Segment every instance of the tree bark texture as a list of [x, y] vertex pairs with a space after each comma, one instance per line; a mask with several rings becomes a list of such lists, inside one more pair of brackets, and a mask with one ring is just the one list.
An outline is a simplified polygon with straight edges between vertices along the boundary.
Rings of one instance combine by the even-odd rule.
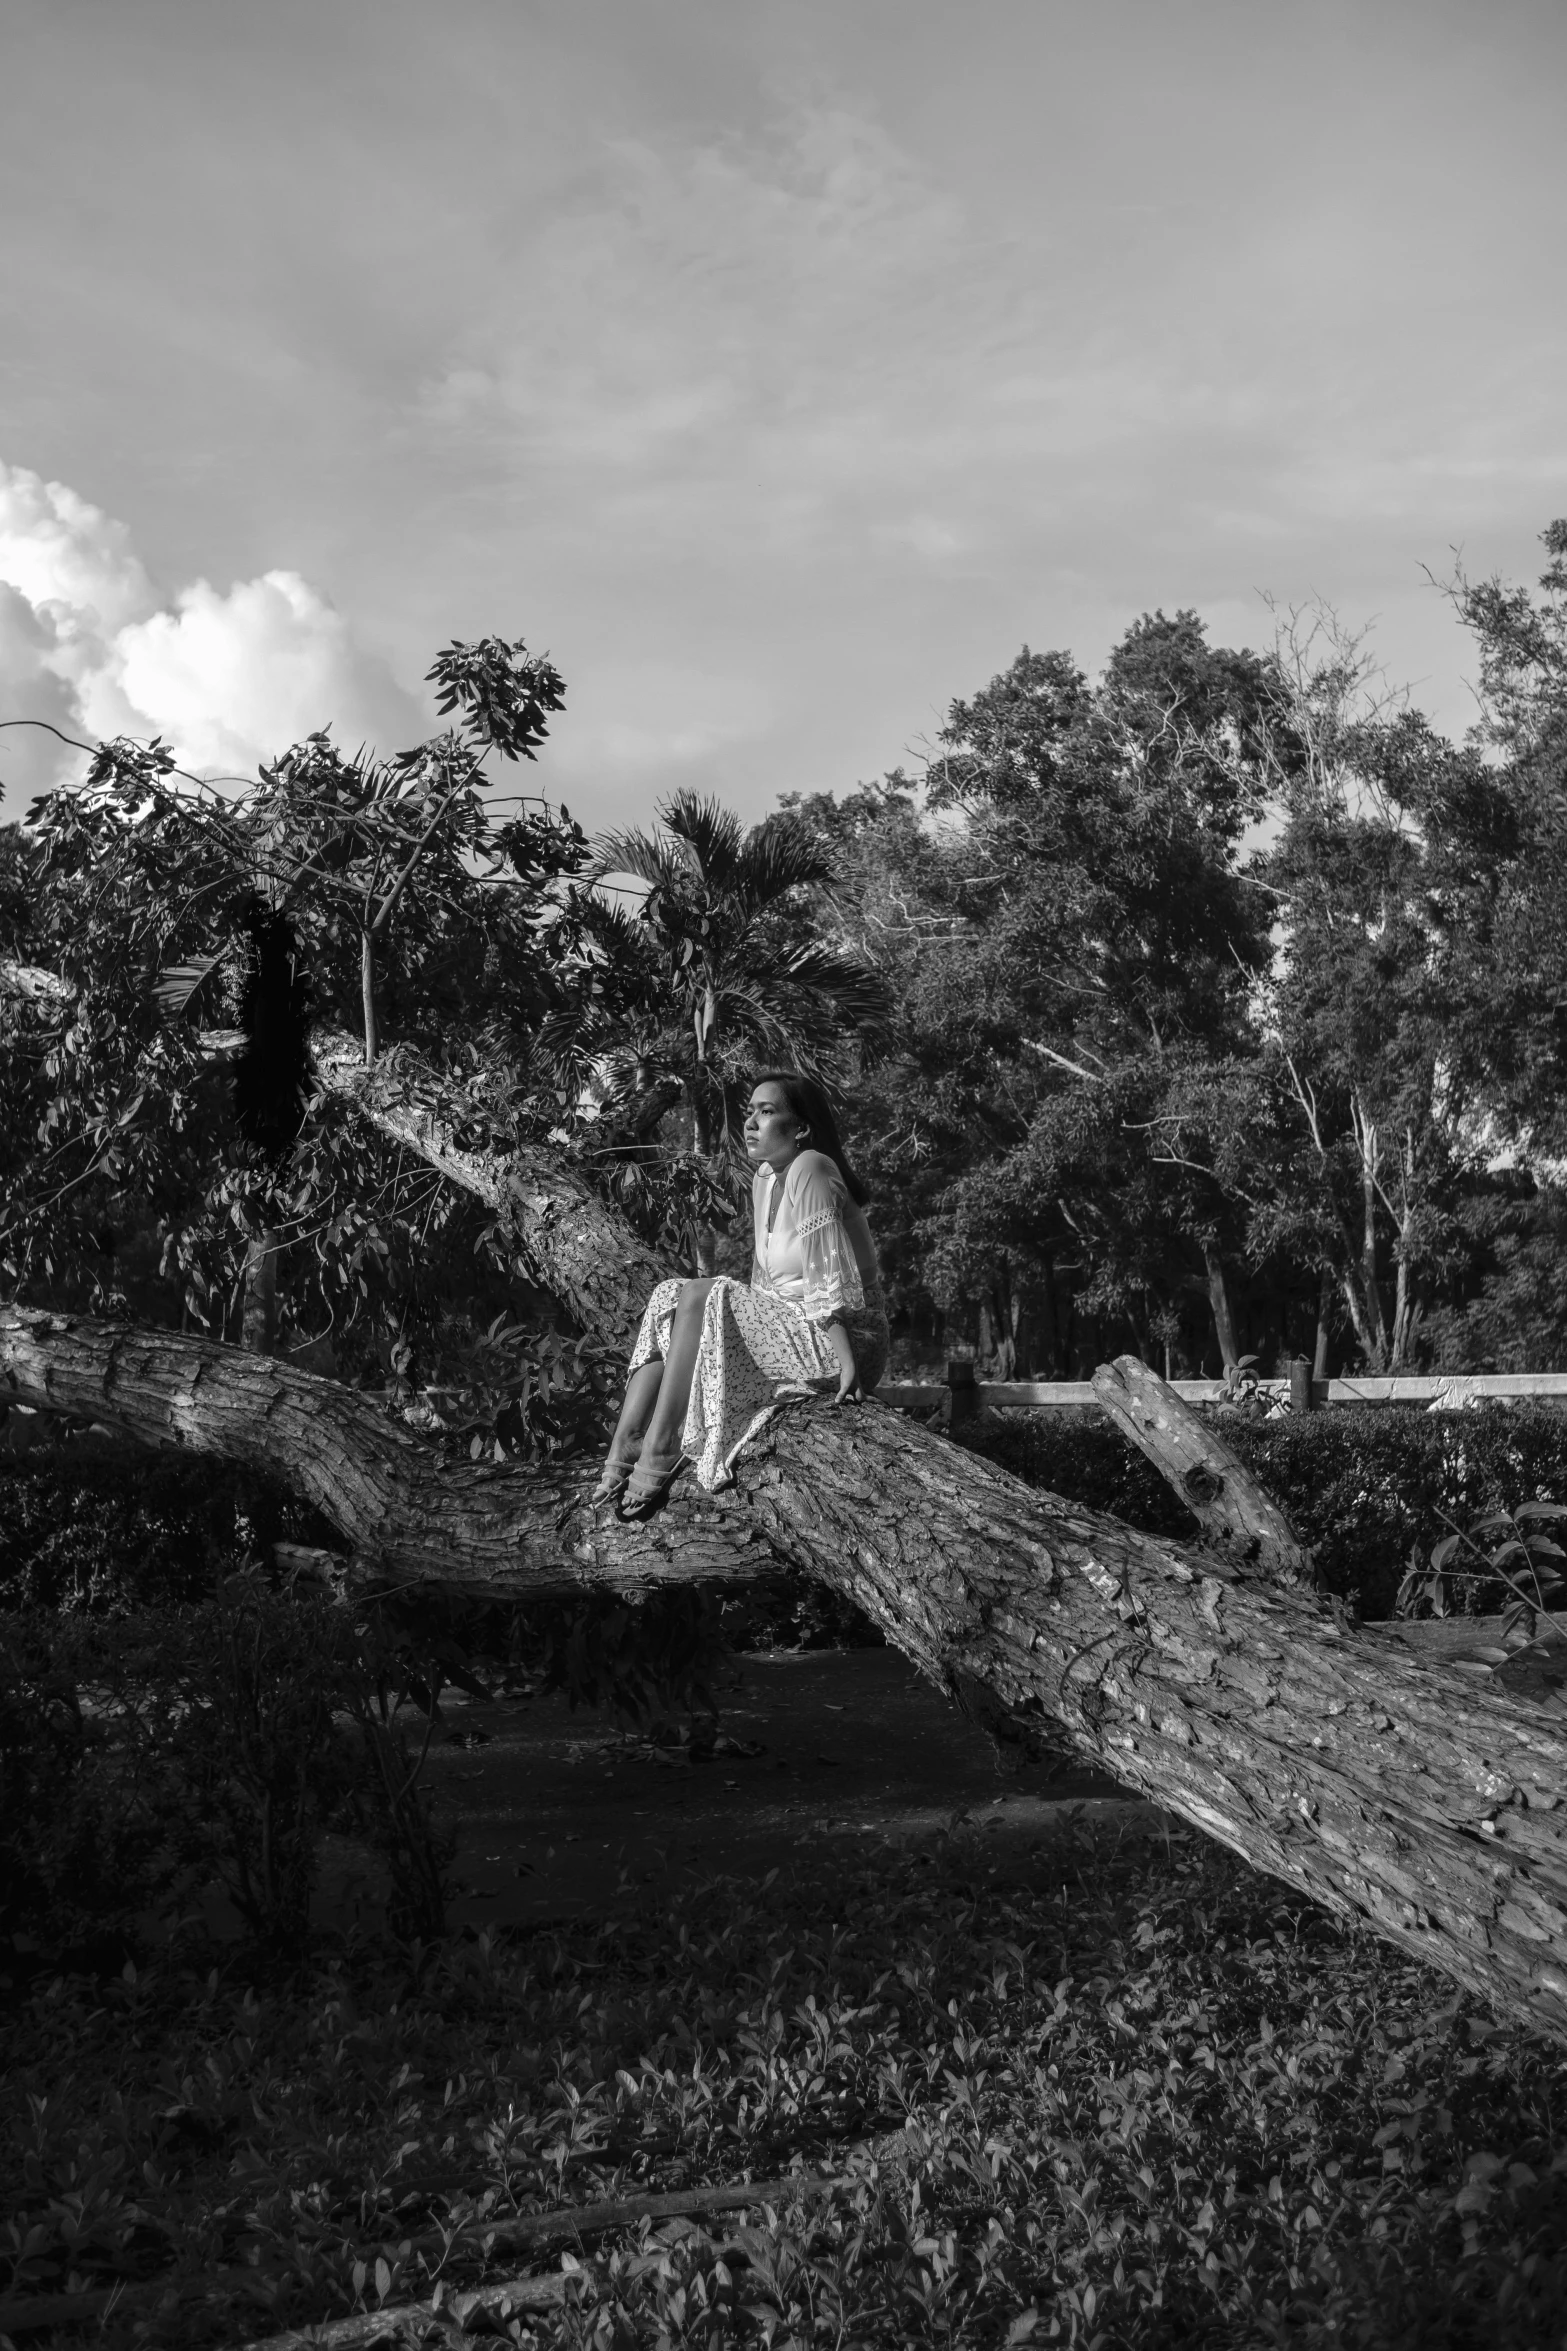
[[1567, 2040], [1567, 1711], [1412, 1657], [1399, 1638], [1346, 1630], [1313, 1595], [1041, 1493], [882, 1407], [791, 1406], [741, 1459], [735, 1489], [715, 1501], [686, 1493], [645, 1526], [586, 1509], [586, 1477], [545, 1479], [436, 1461], [426, 1446], [352, 1391], [236, 1349], [78, 1318], [0, 1311], [0, 1383], [20, 1401], [109, 1420], [141, 1437], [264, 1465], [322, 1507], [369, 1563], [395, 1579], [448, 1580], [508, 1593], [800, 1569], [851, 1595], [930, 1679], [951, 1692], [977, 1680], [1009, 1713], [1342, 1916], [1357, 1917], [1499, 2008]]
[[403, 1145], [492, 1210], [523, 1275], [550, 1290], [585, 1328], [629, 1352], [649, 1291], [672, 1270], [558, 1155], [528, 1145], [498, 1148], [484, 1102], [459, 1083], [442, 1077], [409, 1047], [392, 1046], [367, 1067], [362, 1043], [344, 1032], [322, 1030], [311, 1037], [312, 1060], [321, 1086], [388, 1138]]

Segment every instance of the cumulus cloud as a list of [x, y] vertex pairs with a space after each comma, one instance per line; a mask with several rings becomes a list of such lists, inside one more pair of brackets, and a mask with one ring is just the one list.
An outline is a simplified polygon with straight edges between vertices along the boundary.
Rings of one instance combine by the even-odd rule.
[[[246, 773], [302, 735], [327, 725], [350, 750], [363, 741], [401, 747], [427, 731], [428, 717], [321, 594], [294, 571], [276, 570], [221, 591], [200, 579], [161, 600], [124, 527], [59, 482], [0, 462], [0, 719], [43, 719], [70, 736], [163, 736], [185, 767], [209, 774]], [[36, 728], [10, 728], [0, 739], [0, 775], [14, 794], [45, 788], [79, 768], [80, 756]]]

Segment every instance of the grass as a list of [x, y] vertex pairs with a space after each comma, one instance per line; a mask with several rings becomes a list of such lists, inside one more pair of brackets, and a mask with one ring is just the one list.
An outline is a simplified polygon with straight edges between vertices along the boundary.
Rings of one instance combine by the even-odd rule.
[[848, 2179], [836, 2198], [636, 2230], [579, 2247], [560, 2311], [511, 2323], [516, 2342], [603, 2346], [1066, 2344], [1076, 2346], [1561, 2346], [1567, 2335], [1567, 2058], [1479, 2015], [1447, 1985], [1191, 1837], [1096, 1841], [1087, 1833], [999, 1866], [979, 1836], [760, 1884], [694, 1881], [655, 1907], [628, 1893], [612, 1917], [504, 1940], [457, 1940], [396, 1962], [364, 1951], [273, 1982], [164, 1965], [108, 1982], [42, 1983], [5, 2018], [1, 2234], [15, 2294], [163, 2278], [164, 2311], [120, 2309], [60, 2342], [224, 2344], [518, 2269], [517, 2256], [484, 2262], [484, 2225], [535, 2209], [803, 2169]]

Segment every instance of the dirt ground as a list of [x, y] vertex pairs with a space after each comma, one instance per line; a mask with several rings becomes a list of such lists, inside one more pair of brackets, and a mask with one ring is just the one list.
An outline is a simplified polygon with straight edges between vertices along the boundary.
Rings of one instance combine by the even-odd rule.
[[[722, 1692], [720, 1736], [710, 1761], [660, 1749], [597, 1712], [571, 1711], [563, 1699], [442, 1702], [449, 1735], [431, 1746], [426, 1770], [438, 1811], [459, 1828], [453, 1927], [535, 1924], [605, 1907], [622, 1887], [644, 1887], [690, 1872], [753, 1876], [883, 1840], [927, 1842], [953, 1834], [981, 1837], [996, 1860], [1013, 1867], [1086, 1817], [1144, 1832], [1158, 1819], [1153, 1809], [1094, 1775], [1001, 1774], [988, 1740], [891, 1649], [755, 1653], [738, 1659]], [[324, 1890], [331, 1907], [349, 1912], [373, 1898], [372, 1886], [344, 1854]]]

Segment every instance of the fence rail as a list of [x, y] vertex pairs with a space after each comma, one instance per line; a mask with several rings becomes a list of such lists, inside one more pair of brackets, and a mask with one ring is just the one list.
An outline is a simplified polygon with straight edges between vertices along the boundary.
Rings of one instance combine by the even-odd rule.
[[[1268, 1402], [1306, 1410], [1345, 1405], [1409, 1404], [1437, 1410], [1456, 1409], [1484, 1401], [1541, 1400], [1567, 1409], [1567, 1373], [1467, 1374], [1341, 1378], [1307, 1381], [1303, 1364], [1292, 1378], [1256, 1381], [1255, 1393]], [[944, 1383], [885, 1382], [876, 1392], [881, 1402], [909, 1411], [933, 1411], [945, 1404], [956, 1419], [981, 1408], [1067, 1410], [1097, 1407], [1093, 1389], [1089, 1382], [986, 1382], [975, 1379], [972, 1362], [953, 1360]], [[1176, 1394], [1192, 1405], [1218, 1403], [1231, 1394], [1222, 1380], [1178, 1380], [1170, 1383]]]

